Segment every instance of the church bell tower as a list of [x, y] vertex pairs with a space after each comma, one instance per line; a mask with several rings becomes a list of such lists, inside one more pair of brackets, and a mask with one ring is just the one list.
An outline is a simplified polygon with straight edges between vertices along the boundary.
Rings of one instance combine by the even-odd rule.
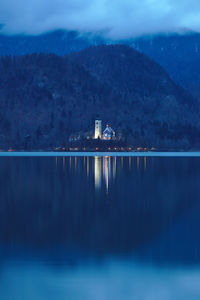
[[99, 120], [95, 120], [95, 131], [94, 138], [97, 139], [102, 137], [102, 121], [98, 119]]

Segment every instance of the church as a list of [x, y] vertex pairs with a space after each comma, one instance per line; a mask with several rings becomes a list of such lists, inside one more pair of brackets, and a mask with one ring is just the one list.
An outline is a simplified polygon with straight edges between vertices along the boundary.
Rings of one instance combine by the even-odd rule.
[[115, 138], [115, 131], [107, 124], [105, 129], [102, 133], [102, 120], [98, 119], [99, 120], [95, 120], [95, 126], [94, 139], [109, 140], [114, 140]]

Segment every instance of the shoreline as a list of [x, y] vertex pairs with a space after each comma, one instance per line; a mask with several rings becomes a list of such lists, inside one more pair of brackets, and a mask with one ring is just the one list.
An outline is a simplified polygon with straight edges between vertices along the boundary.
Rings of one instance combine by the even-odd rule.
[[18, 152], [12, 151], [14, 152], [0, 152], [0, 157], [65, 157], [77, 157], [75, 156], [84, 157], [96, 157], [94, 156], [101, 157], [109, 156], [112, 157], [131, 157], [129, 156], [136, 157], [200, 157], [200, 151], [190, 151], [192, 152], [186, 151], [179, 152], [174, 151], [170, 152], [139, 152], [49, 152], [41, 151], [35, 152], [37, 151], [29, 152]]

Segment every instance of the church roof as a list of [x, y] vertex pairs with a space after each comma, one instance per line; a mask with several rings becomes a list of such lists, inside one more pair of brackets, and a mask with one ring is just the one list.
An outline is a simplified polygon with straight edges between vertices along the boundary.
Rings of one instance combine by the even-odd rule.
[[104, 129], [103, 134], [114, 134], [114, 130], [109, 126], [107, 126], [105, 130]]

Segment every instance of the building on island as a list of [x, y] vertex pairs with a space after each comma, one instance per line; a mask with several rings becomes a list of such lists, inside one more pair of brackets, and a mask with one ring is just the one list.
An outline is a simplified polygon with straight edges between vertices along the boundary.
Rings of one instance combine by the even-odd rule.
[[105, 130], [103, 132], [103, 138], [104, 140], [108, 140], [115, 139], [115, 133], [113, 129], [108, 125], [107, 125]]
[[99, 120], [95, 120], [95, 130], [94, 139], [98, 139], [98, 138], [102, 140], [110, 140], [115, 139], [115, 133], [113, 129], [108, 125], [107, 124], [106, 128], [103, 132], [102, 134], [102, 121], [98, 119]]
[[101, 140], [102, 136], [102, 121], [100, 120], [95, 120], [95, 130], [94, 139], [96, 139], [100, 138]]
[[95, 131], [91, 130], [87, 132], [81, 132], [81, 131], [74, 134], [74, 133], [70, 135], [68, 141], [71, 143], [79, 142], [85, 140], [93, 140], [91, 139], [98, 140], [96, 139], [108, 141], [111, 140], [118, 140], [118, 136], [116, 139], [115, 131], [108, 125], [106, 125], [106, 127], [104, 131], [102, 129], [102, 120], [98, 119], [96, 119], [95, 122], [95, 126], [94, 130]]

